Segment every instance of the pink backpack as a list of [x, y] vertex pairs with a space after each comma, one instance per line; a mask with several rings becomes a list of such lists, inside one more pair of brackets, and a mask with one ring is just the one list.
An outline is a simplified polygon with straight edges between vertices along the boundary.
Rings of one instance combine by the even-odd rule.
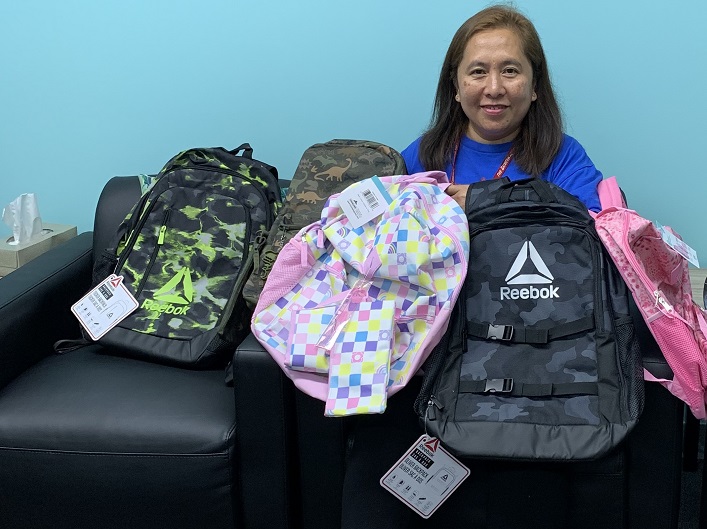
[[[362, 205], [366, 198], [374, 199], [366, 189], [367, 181], [354, 183], [342, 193], [332, 195], [323, 210], [321, 220], [304, 228], [287, 243], [276, 259], [254, 311], [251, 328], [256, 337], [300, 390], [325, 402], [325, 415], [330, 416], [384, 412], [387, 397], [402, 388], [420, 367], [447, 328], [453, 306], [466, 277], [469, 236], [467, 219], [462, 209], [443, 190], [448, 183], [445, 173], [436, 171], [375, 179], [388, 203], [381, 214], [357, 227], [343, 212], [347, 204]], [[350, 192], [361, 193], [353, 199]]]
[[644, 378], [649, 381], [658, 382], [687, 404], [696, 418], [702, 419], [706, 418], [705, 403], [705, 389], [707, 385], [707, 325], [704, 311], [693, 301], [687, 260], [665, 243], [656, 226], [625, 205], [615, 178], [610, 177], [599, 184], [599, 193], [602, 209], [595, 217], [597, 232], [631, 291], [635, 301], [674, 375], [672, 380], [658, 379], [644, 369]]

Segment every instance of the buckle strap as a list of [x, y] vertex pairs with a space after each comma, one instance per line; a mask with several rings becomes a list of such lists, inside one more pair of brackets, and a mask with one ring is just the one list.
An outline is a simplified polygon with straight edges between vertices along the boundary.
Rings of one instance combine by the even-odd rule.
[[513, 378], [506, 378], [504, 379], [489, 379], [485, 380], [485, 386], [484, 393], [510, 393], [513, 388]]
[[539, 397], [589, 395], [598, 395], [598, 384], [594, 382], [559, 383], [519, 383], [510, 378], [502, 379], [467, 380], [460, 381], [459, 393], [476, 393], [480, 394], [501, 393], [506, 396], [519, 397]]
[[511, 325], [499, 325], [486, 323], [482, 323], [474, 321], [467, 321], [467, 334], [478, 338], [494, 340], [509, 341], [513, 338], [515, 328]]
[[592, 330], [594, 326], [594, 317], [586, 316], [577, 320], [559, 324], [549, 329], [541, 329], [517, 325], [502, 325], [475, 321], [471, 320], [467, 321], [467, 334], [476, 338], [505, 341], [514, 343], [545, 344], [553, 340]]
[[500, 325], [488, 324], [488, 328], [486, 336], [487, 339], [508, 341], [513, 337], [514, 331], [513, 326], [509, 325]]

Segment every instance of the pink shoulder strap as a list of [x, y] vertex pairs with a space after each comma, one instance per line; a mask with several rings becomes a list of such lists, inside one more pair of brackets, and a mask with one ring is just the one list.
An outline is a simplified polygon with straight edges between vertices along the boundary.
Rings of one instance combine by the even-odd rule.
[[611, 207], [627, 207], [615, 176], [611, 176], [602, 180], [598, 185], [597, 190], [602, 210]]

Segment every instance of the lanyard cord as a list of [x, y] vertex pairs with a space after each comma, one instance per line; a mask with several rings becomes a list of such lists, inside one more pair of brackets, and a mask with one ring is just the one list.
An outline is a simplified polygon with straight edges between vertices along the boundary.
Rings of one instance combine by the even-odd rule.
[[[502, 177], [506, 170], [512, 160], [514, 153], [514, 146], [511, 146], [507, 155], [504, 160], [499, 167], [493, 179], [498, 179]], [[453, 157], [452, 168], [451, 174], [450, 181], [453, 185], [455, 182], [455, 177], [456, 165], [458, 153], [460, 147], [461, 139], [460, 139], [455, 146]]]

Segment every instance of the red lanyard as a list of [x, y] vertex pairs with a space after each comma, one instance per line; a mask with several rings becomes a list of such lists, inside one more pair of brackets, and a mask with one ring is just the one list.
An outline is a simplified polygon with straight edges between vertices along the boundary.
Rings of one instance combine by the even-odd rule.
[[[504, 160], [499, 167], [493, 179], [498, 179], [502, 177], [506, 170], [508, 166], [512, 160], [514, 153], [514, 148], [512, 145], [507, 155]], [[453, 185], [455, 182], [455, 173], [457, 157], [461, 141], [461, 140], [456, 144], [453, 156], [452, 169], [451, 174], [450, 181]]]

